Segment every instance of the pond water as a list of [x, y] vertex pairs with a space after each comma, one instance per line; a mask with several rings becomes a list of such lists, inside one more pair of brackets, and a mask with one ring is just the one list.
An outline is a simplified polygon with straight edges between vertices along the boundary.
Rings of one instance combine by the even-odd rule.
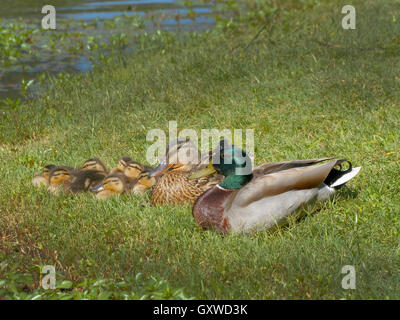
[[[203, 2], [171, 0], [119, 0], [115, 1], [65, 0], [54, 0], [50, 3], [56, 7], [57, 29], [56, 33], [67, 32], [77, 32], [90, 33], [90, 36], [96, 37], [103, 34], [110, 39], [113, 33], [122, 32], [120, 28], [116, 30], [104, 27], [107, 21], [117, 21], [121, 16], [134, 19], [138, 18], [143, 20], [143, 30], [150, 32], [158, 29], [182, 32], [191, 30], [202, 31], [211, 28], [214, 24], [214, 19], [211, 13], [211, 7]], [[50, 44], [49, 37], [43, 37], [37, 41], [36, 37], [32, 46], [36, 52], [29, 51], [16, 62], [0, 64], [0, 100], [9, 97], [14, 98], [20, 95], [23, 80], [28, 81], [35, 78], [40, 74], [45, 73], [56, 74], [64, 72], [85, 72], [92, 69], [92, 62], [87, 52], [58, 47], [51, 51], [48, 47], [56, 45]], [[41, 11], [42, 7], [51, 2], [39, 0], [1, 0], [0, 9], [0, 20], [1, 32], [5, 32], [5, 26], [10, 23], [19, 24], [23, 23], [30, 32], [40, 28], [43, 15]], [[83, 27], [89, 23], [96, 26], [88, 30]], [[27, 42], [31, 42], [31, 36], [27, 35]], [[0, 51], [5, 45], [0, 44]], [[124, 31], [129, 36], [130, 31]], [[67, 25], [61, 22], [68, 21]], [[126, 45], [122, 47], [126, 50]]]

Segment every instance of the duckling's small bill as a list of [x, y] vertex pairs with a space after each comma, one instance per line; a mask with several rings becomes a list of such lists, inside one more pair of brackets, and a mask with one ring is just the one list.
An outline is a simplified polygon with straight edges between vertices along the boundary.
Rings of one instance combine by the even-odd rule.
[[104, 186], [105, 185], [101, 184], [95, 187], [90, 189], [91, 192], [96, 193], [104, 190]]

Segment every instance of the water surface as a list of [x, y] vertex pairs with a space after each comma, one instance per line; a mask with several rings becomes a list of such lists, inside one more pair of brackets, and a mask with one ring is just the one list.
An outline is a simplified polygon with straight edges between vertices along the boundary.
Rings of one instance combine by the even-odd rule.
[[[144, 29], [151, 32], [158, 28], [178, 32], [183, 32], [191, 30], [202, 31], [211, 28], [214, 24], [214, 19], [211, 13], [211, 8], [204, 4], [198, 3], [190, 7], [185, 7], [182, 1], [172, 0], [127, 0], [107, 1], [73, 0], [55, 0], [50, 3], [55, 6], [57, 15], [57, 32], [89, 32], [91, 36], [104, 35], [106, 39], [110, 39], [113, 34], [121, 31], [103, 27], [105, 21], [114, 21], [119, 17], [141, 17], [145, 22]], [[92, 64], [87, 52], [61, 49], [51, 51], [44, 49], [49, 42], [49, 38], [44, 38], [33, 45], [40, 49], [39, 54], [25, 57], [20, 61], [9, 66], [0, 66], [0, 100], [9, 97], [16, 98], [20, 93], [22, 79], [29, 80], [44, 72], [55, 74], [65, 72], [85, 72], [92, 69]], [[31, 29], [40, 28], [43, 15], [41, 11], [42, 7], [49, 3], [47, 0], [2, 0], [0, 8], [0, 25], [2, 26], [10, 22], [15, 22], [22, 18], [23, 23], [27, 23]], [[85, 22], [96, 26], [88, 30], [79, 27]], [[62, 22], [72, 20], [79, 23], [70, 23], [65, 26]], [[129, 35], [131, 30], [124, 31]]]

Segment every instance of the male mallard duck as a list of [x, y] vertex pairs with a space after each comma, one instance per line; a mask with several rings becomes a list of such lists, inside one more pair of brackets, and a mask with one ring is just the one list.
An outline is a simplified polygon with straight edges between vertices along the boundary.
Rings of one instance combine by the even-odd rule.
[[52, 169], [56, 167], [55, 165], [51, 164], [49, 165], [47, 165], [43, 168], [41, 173], [35, 175], [31, 182], [35, 187], [42, 187], [40, 186], [48, 187], [49, 183], [49, 174]]
[[[213, 228], [220, 232], [250, 232], [254, 230], [269, 229], [286, 223], [288, 217], [303, 205], [313, 200], [326, 200], [341, 186], [357, 175], [361, 167], [353, 168], [350, 162], [346, 160], [334, 160], [330, 158], [270, 163], [256, 167], [253, 171], [243, 170], [250, 161], [244, 151], [232, 145], [228, 145], [221, 141], [219, 162], [209, 163], [209, 167], [193, 174], [193, 179], [209, 174], [215, 170], [225, 176], [224, 180], [204, 193], [198, 198], [193, 207], [193, 214], [198, 224], [205, 228]], [[347, 170], [342, 170], [342, 163], [348, 163], [349, 167]], [[324, 164], [318, 163], [328, 160], [332, 160]], [[337, 165], [340, 169], [334, 169]]]
[[193, 203], [202, 193], [221, 181], [223, 177], [219, 175], [211, 175], [205, 178], [194, 179], [190, 180], [188, 178], [194, 170], [204, 167], [200, 161], [200, 153], [196, 146], [188, 139], [179, 139], [168, 146], [166, 154], [159, 166], [154, 169], [150, 172], [149, 177], [159, 177], [153, 189], [151, 196], [151, 203], [163, 205], [170, 204], [174, 204]]
[[114, 173], [107, 176], [102, 183], [95, 187], [89, 190], [95, 193], [96, 199], [101, 200], [106, 199], [114, 195], [127, 193], [129, 191], [128, 187], [128, 183], [125, 176], [119, 173]]
[[69, 167], [63, 166], [59, 166], [61, 167], [56, 167], [51, 170], [49, 176], [49, 185], [48, 190], [54, 194], [58, 194], [61, 188], [65, 191], [69, 191], [73, 193], [84, 192], [98, 185], [102, 182], [106, 175], [105, 173], [100, 171], [94, 170], [75, 170]]

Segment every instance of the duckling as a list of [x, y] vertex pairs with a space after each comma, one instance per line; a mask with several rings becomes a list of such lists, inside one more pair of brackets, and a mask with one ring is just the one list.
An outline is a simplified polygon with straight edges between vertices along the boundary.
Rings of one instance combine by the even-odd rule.
[[110, 174], [119, 173], [124, 173], [125, 168], [127, 167], [127, 163], [132, 161], [132, 159], [128, 156], [123, 156], [119, 161], [116, 167], [111, 170], [110, 173]]
[[138, 180], [141, 176], [143, 180], [145, 176], [149, 174], [149, 173], [153, 168], [132, 160], [126, 162], [126, 166], [123, 173], [126, 177], [129, 183], [136, 183]]
[[102, 172], [94, 170], [75, 170], [69, 167], [61, 166], [52, 169], [49, 175], [49, 185], [48, 189], [51, 193], [55, 194], [59, 193], [60, 189], [70, 192], [75, 193], [84, 192], [98, 185], [102, 182], [106, 175]]
[[199, 170], [205, 166], [200, 161], [201, 157], [200, 153], [196, 146], [188, 139], [179, 139], [168, 146], [166, 154], [160, 165], [150, 172], [149, 177], [159, 177], [153, 189], [151, 196], [151, 203], [159, 205], [193, 203], [202, 193], [223, 180], [223, 176], [219, 174], [208, 175], [206, 178], [201, 177], [198, 179], [188, 179], [192, 172]]
[[[108, 172], [103, 162], [98, 158], [92, 158], [85, 161], [81, 168], [82, 171], [93, 171], [98, 172], [98, 173], [103, 175], [104, 179], [108, 174]], [[98, 185], [102, 182], [98, 179], [94, 179], [90, 184], [89, 188], [92, 188]]]
[[136, 195], [143, 195], [146, 191], [151, 189], [156, 183], [158, 179], [156, 178], [158, 177], [150, 177], [148, 171], [143, 171], [138, 178], [136, 182], [131, 185], [131, 192]]
[[96, 187], [89, 190], [95, 194], [95, 198], [99, 200], [103, 200], [115, 195], [127, 193], [129, 191], [128, 187], [128, 183], [125, 176], [119, 173], [114, 173], [109, 175], [105, 178], [103, 182]]
[[108, 172], [103, 162], [98, 158], [93, 158], [86, 160], [83, 164], [80, 170], [92, 170], [106, 173], [107, 175], [108, 173]]
[[45, 186], [43, 187], [48, 187], [49, 183], [49, 174], [52, 169], [56, 167], [54, 164], [49, 164], [51, 165], [47, 165], [43, 168], [41, 173], [35, 175], [31, 182], [35, 187], [40, 187]]

